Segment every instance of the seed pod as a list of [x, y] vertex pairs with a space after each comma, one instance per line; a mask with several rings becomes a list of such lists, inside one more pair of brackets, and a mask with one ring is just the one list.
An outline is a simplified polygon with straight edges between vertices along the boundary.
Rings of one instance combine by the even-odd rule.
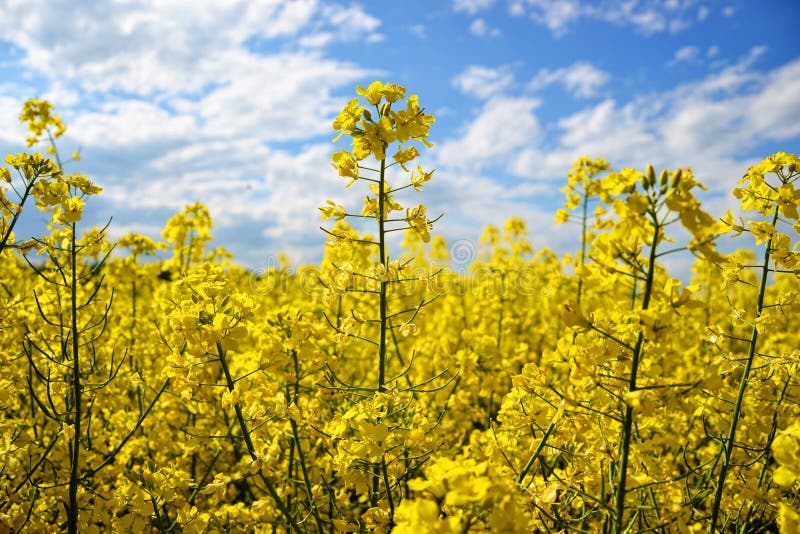
[[656, 178], [654, 169], [651, 163], [647, 167], [645, 175], [645, 187], [649, 189], [655, 185]]

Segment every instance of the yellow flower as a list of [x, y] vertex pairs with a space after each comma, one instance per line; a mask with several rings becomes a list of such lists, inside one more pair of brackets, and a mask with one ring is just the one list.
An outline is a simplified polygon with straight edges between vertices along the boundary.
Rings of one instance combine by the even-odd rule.
[[733, 237], [740, 235], [745, 229], [743, 225], [743, 222], [740, 217], [741, 224], [737, 224], [732, 213], [730, 209], [729, 209], [724, 217], [720, 219], [723, 225], [727, 228], [729, 232], [734, 232]]
[[800, 423], [796, 422], [789, 427], [779, 432], [775, 438], [772, 445], [772, 449], [774, 457], [779, 467], [775, 471], [773, 475], [773, 479], [776, 484], [782, 487], [788, 488], [794, 485], [800, 478]]
[[367, 196], [364, 200], [364, 207], [361, 214], [363, 216], [368, 216], [377, 215], [379, 207], [379, 202], [377, 198]]
[[780, 534], [792, 534], [800, 532], [800, 513], [792, 507], [784, 503], [779, 503], [779, 511], [777, 520]]
[[562, 224], [568, 222], [570, 216], [569, 212], [565, 209], [557, 209], [555, 217], [555, 224]]
[[382, 97], [383, 86], [382, 82], [376, 80], [369, 85], [367, 89], [365, 89], [359, 85], [356, 90], [358, 94], [365, 97], [370, 104], [374, 105], [378, 105]]
[[83, 194], [90, 195], [100, 194], [103, 190], [98, 186], [91, 182], [86, 176], [75, 174], [65, 177], [66, 181], [70, 186], [78, 188]]
[[641, 172], [631, 168], [626, 168], [621, 171], [609, 174], [602, 181], [602, 187], [614, 195], [618, 195], [632, 192], [637, 182], [642, 181], [644, 176]]
[[571, 328], [588, 329], [592, 324], [584, 315], [579, 304], [573, 300], [564, 305], [564, 311], [562, 314], [562, 318], [565, 325]]
[[329, 205], [318, 208], [322, 213], [322, 219], [324, 220], [332, 217], [336, 220], [340, 220], [344, 219], [346, 215], [346, 211], [344, 207], [335, 203], [329, 199], [325, 202]]
[[775, 226], [767, 222], [751, 222], [749, 224], [749, 229], [755, 238], [757, 245], [769, 241], [775, 236], [776, 232]]
[[345, 150], [341, 150], [331, 155], [333, 161], [332, 165], [338, 172], [339, 176], [350, 177], [351, 179], [344, 187], [348, 187], [354, 183], [359, 178], [357, 161], [351, 153]]
[[417, 95], [411, 95], [407, 101], [407, 109], [396, 112], [391, 112], [391, 116], [395, 124], [396, 130], [396, 139], [403, 143], [412, 138], [418, 140], [428, 147], [433, 146], [427, 140], [430, 124], [435, 123], [435, 118], [431, 115], [423, 113], [419, 107]]
[[420, 155], [416, 147], [411, 146], [406, 149], [402, 149], [402, 147], [399, 147], [397, 153], [393, 154], [393, 158], [405, 171], [409, 170], [405, 167], [405, 163], [414, 159]]
[[53, 221], [58, 224], [65, 224], [77, 222], [81, 219], [83, 209], [85, 202], [80, 197], [72, 196], [65, 200], [60, 208], [56, 207], [53, 213]]
[[402, 323], [399, 328], [399, 332], [403, 337], [407, 337], [412, 336], [417, 334], [417, 328], [415, 324], [411, 323]]
[[117, 243], [117, 246], [124, 248], [129, 248], [132, 254], [136, 256], [143, 255], [153, 255], [158, 249], [163, 249], [167, 246], [162, 243], [156, 243], [153, 239], [148, 236], [133, 233], [129, 233], [120, 238]]
[[405, 87], [390, 83], [383, 86], [381, 93], [383, 95], [387, 102], [392, 103], [400, 99], [405, 97], [406, 89]]
[[356, 129], [359, 120], [364, 109], [359, 103], [358, 99], [351, 99], [333, 122], [333, 129], [340, 132], [333, 141], [338, 140], [341, 136]]
[[407, 211], [406, 219], [410, 227], [414, 229], [419, 235], [422, 240], [426, 243], [430, 241], [430, 224], [426, 216], [426, 207], [421, 204], [420, 205]]
[[429, 172], [424, 172], [420, 165], [417, 165], [417, 172], [412, 172], [411, 177], [411, 183], [416, 191], [422, 191], [422, 184], [430, 180], [435, 170], [435, 169]]
[[61, 120], [59, 116], [53, 114], [53, 107], [51, 103], [45, 100], [33, 99], [29, 99], [24, 103], [22, 111], [19, 118], [21, 122], [26, 123], [28, 130], [33, 134], [27, 138], [27, 146], [32, 146], [45, 131], [52, 127], [52, 133], [53, 137], [60, 137], [66, 131], [66, 127]]

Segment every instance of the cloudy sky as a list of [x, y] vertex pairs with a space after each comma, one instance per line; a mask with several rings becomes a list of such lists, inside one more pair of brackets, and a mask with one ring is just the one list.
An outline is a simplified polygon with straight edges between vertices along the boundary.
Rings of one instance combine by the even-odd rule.
[[111, 215], [113, 234], [137, 231], [156, 236], [169, 216], [196, 199], [207, 203], [215, 220], [215, 243], [228, 247], [243, 264], [257, 269], [283, 250], [294, 262], [318, 261], [324, 240], [317, 208], [330, 198], [360, 211], [363, 192], [347, 189], [328, 163], [333, 150], [331, 121], [358, 86], [376, 79], [405, 85], [438, 120], [431, 132], [435, 147], [423, 158], [426, 166], [437, 168], [434, 181], [408, 203], [426, 202], [429, 212], [446, 214], [434, 230], [450, 240], [475, 240], [486, 224], [500, 224], [512, 214], [528, 220], [536, 249], [547, 245], [563, 253], [576, 247], [569, 231], [552, 227], [553, 212], [564, 200], [559, 190], [572, 161], [581, 155], [606, 158], [615, 166], [691, 167], [710, 190], [706, 196], [710, 210], [720, 213], [733, 204], [728, 191], [752, 163], [777, 150], [797, 153], [800, 135], [800, 3], [793, 0], [405, 0], [401, 2], [317, 0], [170, 0], [156, 1], [0, 0], [0, 153], [22, 151], [25, 134], [17, 119], [23, 101], [30, 97], [49, 98], [70, 128], [59, 146], [68, 152], [79, 147], [84, 158], [68, 170], [88, 174], [106, 190], [90, 207], [89, 222], [102, 225]]

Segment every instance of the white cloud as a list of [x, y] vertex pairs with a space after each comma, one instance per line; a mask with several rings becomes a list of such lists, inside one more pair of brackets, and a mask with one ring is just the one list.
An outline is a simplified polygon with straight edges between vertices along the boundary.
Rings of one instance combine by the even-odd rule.
[[675, 18], [669, 21], [669, 32], [672, 34], [676, 34], [685, 29], [689, 27], [691, 24], [688, 20], [677, 18]]
[[[671, 91], [641, 95], [628, 103], [608, 99], [558, 120], [556, 129], [543, 137], [534, 112], [538, 105], [530, 106], [525, 114], [518, 111], [524, 107], [508, 97], [487, 102], [476, 117], [465, 125], [462, 136], [440, 144], [437, 164], [453, 181], [452, 194], [459, 197], [457, 213], [450, 216], [458, 223], [465, 212], [482, 221], [498, 222], [497, 213], [521, 213], [515, 199], [504, 196], [510, 193], [524, 195], [526, 191], [517, 184], [494, 188], [481, 186], [480, 191], [461, 199], [481, 175], [480, 169], [497, 164], [504, 165], [507, 172], [541, 185], [563, 180], [573, 161], [580, 156], [605, 157], [617, 168], [630, 165], [642, 168], [650, 162], [658, 168], [692, 167], [699, 179], [721, 198], [708, 208], [722, 213], [730, 201], [727, 193], [744, 170], [765, 154], [753, 154], [753, 148], [764, 141], [777, 142], [794, 139], [800, 134], [800, 102], [795, 96], [800, 93], [800, 59], [768, 72], [754, 71], [753, 64], [764, 49], [754, 48], [736, 63], [699, 81], [681, 84]], [[486, 208], [479, 200], [491, 198], [493, 209]], [[529, 124], [529, 128], [517, 128], [521, 124]], [[552, 191], [549, 184], [543, 191]]]
[[500, 157], [509, 155], [521, 147], [538, 139], [540, 132], [540, 126], [534, 111], [540, 104], [539, 100], [531, 98], [517, 98], [495, 97], [486, 102], [477, 117], [469, 123], [460, 138], [446, 141], [440, 144], [437, 151], [437, 160], [443, 164], [458, 167], [474, 167], [495, 161]]
[[0, 142], [7, 146], [14, 145], [19, 145], [23, 143], [28, 134], [27, 130], [24, 127], [19, 121], [19, 115], [22, 108], [23, 100], [6, 96], [5, 97], [0, 89], [0, 122], [3, 126], [0, 130]]
[[748, 126], [752, 128], [758, 136], [769, 139], [781, 140], [800, 136], [800, 83], [800, 60], [797, 60], [771, 72], [765, 81], [763, 89], [750, 97], [748, 107], [742, 111], [745, 115]]
[[691, 45], [687, 45], [680, 48], [675, 52], [671, 61], [670, 60], [670, 64], [675, 64], [685, 62], [693, 62], [697, 60], [700, 54], [700, 49], [696, 46]]
[[[379, 21], [357, 4], [337, 4], [316, 0], [239, 2], [183, 1], [155, 3], [138, 0], [118, 3], [41, 0], [0, 6], [0, 24], [20, 29], [2, 36], [22, 52], [14, 59], [20, 70], [44, 79], [44, 97], [51, 98], [70, 128], [60, 145], [66, 150], [82, 146], [84, 159], [74, 167], [92, 176], [105, 189], [93, 214], [114, 213], [114, 225], [151, 228], [148, 217], [163, 220], [187, 203], [199, 199], [210, 207], [218, 232], [231, 232], [234, 246], [246, 255], [261, 246], [286, 247], [301, 251], [311, 240], [324, 240], [309, 231], [319, 226], [317, 206], [342, 188], [329, 166], [330, 142], [316, 145], [345, 101], [336, 92], [377, 73], [328, 56], [324, 47], [343, 41], [373, 42], [382, 38]], [[22, 101], [22, 88], [0, 88], [0, 119], [4, 125], [0, 140], [14, 146], [25, 137], [16, 120]], [[276, 141], [313, 143], [281, 151], [269, 145]]]
[[625, 0], [611, 0], [600, 2], [589, 0], [514, 0], [509, 7], [509, 12], [517, 16], [526, 15], [538, 24], [546, 27], [557, 36], [563, 35], [580, 19], [589, 19], [598, 20], [622, 26], [631, 26], [640, 33], [648, 35], [665, 31], [676, 33], [690, 26], [697, 6], [695, 0], [678, 0], [666, 2], [658, 0], [633, 1]]
[[527, 147], [511, 162], [510, 169], [515, 175], [535, 179], [563, 179], [575, 159], [580, 156], [603, 157], [615, 164], [619, 164], [620, 154], [631, 160], [636, 161], [654, 151], [655, 137], [647, 131], [647, 119], [641, 116], [643, 109], [633, 105], [619, 106], [614, 100], [608, 99], [596, 105], [561, 119], [558, 124], [561, 134], [555, 147], [544, 147], [535, 145]]
[[551, 0], [537, 1], [527, 0], [527, 6], [528, 12], [531, 19], [540, 24], [545, 26], [555, 34], [560, 35], [566, 32], [568, 25], [580, 18], [583, 14], [583, 10], [581, 4], [578, 0]]
[[123, 3], [85, 2], [76, 5], [72, 2], [39, 0], [25, 3], [9, 3], [0, 10], [0, 26], [19, 28], [14, 32], [7, 32], [3, 37], [24, 50], [26, 66], [47, 76], [57, 75], [89, 90], [102, 92], [114, 90], [146, 96], [157, 94], [197, 94], [238, 74], [231, 66], [248, 69], [258, 65], [244, 65], [260, 53], [249, 48], [263, 41], [293, 36], [308, 46], [318, 47], [334, 42], [360, 39], [369, 42], [382, 38], [377, 31], [381, 22], [356, 5], [346, 6], [312, 0], [285, 2], [278, 0], [219, 2], [209, 0], [156, 3], [138, 0]]
[[421, 24], [417, 24], [410, 26], [409, 31], [419, 39], [425, 39], [427, 36], [427, 29], [425, 25]]
[[336, 41], [357, 41], [363, 34], [365, 42], [378, 42], [384, 38], [378, 31], [382, 21], [365, 12], [361, 6], [354, 4], [346, 7], [332, 4], [327, 4], [323, 7], [318, 25], [324, 26], [330, 23], [336, 30]]
[[98, 148], [141, 147], [145, 145], [162, 145], [167, 142], [191, 138], [199, 129], [195, 118], [187, 114], [178, 115], [172, 114], [148, 101], [136, 100], [121, 100], [103, 105], [101, 110], [80, 114], [69, 125], [70, 136], [79, 144]]
[[525, 9], [524, 2], [520, 0], [516, 0], [509, 2], [508, 9], [508, 13], [513, 16], [519, 17], [525, 15]]
[[[118, 169], [119, 174], [109, 183], [104, 183], [105, 191], [101, 198], [112, 205], [111, 210], [115, 215], [114, 226], [142, 225], [141, 213], [173, 213], [198, 199], [208, 206], [215, 224], [214, 235], [230, 234], [235, 245], [248, 245], [237, 250], [237, 261], [254, 268], [267, 256], [281, 250], [293, 250], [295, 260], [308, 261], [313, 259], [321, 249], [324, 236], [318, 229], [320, 222], [318, 207], [329, 198], [345, 204], [343, 182], [329, 167], [329, 158], [333, 148], [329, 143], [310, 145], [297, 152], [270, 149], [254, 140], [244, 140], [236, 144], [219, 141], [207, 141], [181, 145], [151, 158], [135, 169]], [[351, 205], [356, 212], [361, 206]]]
[[194, 112], [204, 119], [205, 128], [209, 135], [234, 137], [245, 132], [265, 141], [276, 140], [300, 140], [330, 131], [330, 117], [339, 111], [340, 103], [332, 97], [332, 90], [336, 87], [351, 83], [364, 75], [364, 71], [352, 65], [344, 64], [314, 55], [300, 54], [280, 54], [274, 56], [254, 58], [248, 58], [239, 65], [234, 64], [235, 56], [228, 64], [237, 71], [235, 81], [215, 89], [196, 103]]
[[483, 99], [488, 98], [502, 92], [510, 86], [513, 82], [513, 75], [508, 66], [503, 66], [496, 68], [492, 68], [474, 65], [470, 65], [461, 73], [453, 79], [453, 85], [462, 92]]
[[667, 92], [642, 95], [628, 103], [619, 103], [610, 99], [561, 119], [558, 123], [559, 134], [553, 144], [529, 143], [508, 166], [518, 176], [535, 179], [562, 178], [576, 157], [584, 154], [608, 159], [614, 166], [632, 165], [642, 167], [649, 163], [659, 166], [692, 166], [700, 180], [718, 191], [729, 191], [732, 180], [740, 175], [753, 161], [753, 148], [764, 142], [779, 142], [796, 138], [800, 133], [800, 101], [796, 96], [800, 91], [800, 59], [768, 72], [754, 71], [751, 65], [760, 52], [756, 49], [735, 64], [698, 81], [682, 84]]
[[454, 0], [453, 7], [456, 12], [465, 12], [471, 15], [483, 10], [487, 9], [492, 6], [495, 0]]
[[499, 29], [489, 26], [483, 18], [477, 18], [470, 24], [469, 28], [470, 34], [481, 37], [498, 37], [501, 33]]
[[557, 83], [563, 85], [570, 94], [579, 98], [590, 98], [596, 96], [601, 88], [610, 81], [610, 74], [586, 62], [578, 62], [570, 66], [551, 71], [547, 69], [541, 69], [528, 85], [529, 89], [536, 90]]

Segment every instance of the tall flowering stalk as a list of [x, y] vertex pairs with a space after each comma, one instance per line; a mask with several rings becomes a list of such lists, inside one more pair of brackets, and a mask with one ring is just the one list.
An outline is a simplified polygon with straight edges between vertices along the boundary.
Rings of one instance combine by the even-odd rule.
[[[666, 400], [679, 388], [692, 388], [690, 383], [665, 383], [664, 377], [651, 375], [653, 369], [665, 370], [665, 357], [671, 340], [668, 331], [669, 317], [691, 300], [691, 291], [675, 294], [680, 282], [663, 278], [664, 271], [658, 262], [661, 257], [687, 248], [698, 254], [718, 258], [713, 245], [716, 227], [713, 218], [701, 209], [692, 190], [700, 185], [688, 170], [662, 171], [658, 177], [651, 165], [643, 172], [628, 168], [608, 175], [599, 183], [598, 195], [612, 206], [615, 218], [597, 222], [599, 226], [611, 227], [611, 231], [596, 236], [591, 251], [592, 264], [583, 269], [596, 280], [610, 288], [617, 286], [630, 296], [634, 306], [627, 305], [611, 310], [598, 310], [587, 318], [576, 301], [567, 305], [563, 317], [567, 326], [588, 334], [575, 340], [578, 345], [605, 353], [614, 346], [619, 355], [586, 376], [616, 399], [618, 410], [604, 414], [620, 428], [615, 451], [610, 460], [611, 499], [608, 505], [607, 530], [619, 533], [630, 530], [641, 520], [645, 526], [649, 520], [644, 509], [631, 510], [630, 499], [635, 443], [643, 439], [637, 436], [639, 414], [650, 416], [656, 404], [646, 399], [659, 390]], [[690, 232], [691, 239], [687, 246], [663, 250], [671, 240], [665, 231], [678, 221]], [[649, 497], [638, 496], [636, 502], [645, 502]], [[569, 348], [569, 354], [577, 348]]]
[[[374, 346], [376, 370], [374, 387], [346, 383], [332, 372], [333, 385], [351, 392], [374, 393], [369, 405], [359, 405], [347, 414], [362, 435], [363, 442], [375, 445], [366, 459], [372, 475], [369, 503], [371, 507], [362, 517], [367, 523], [391, 527], [396, 503], [394, 490], [403, 475], [393, 475], [400, 457], [407, 453], [389, 456], [386, 452], [397, 438], [391, 435], [389, 406], [397, 404], [389, 391], [398, 391], [397, 381], [410, 370], [411, 364], [391, 378], [388, 373], [392, 362], [403, 362], [395, 332], [404, 338], [416, 334], [415, 318], [430, 301], [424, 299], [412, 306], [403, 306], [400, 300], [394, 301], [390, 292], [404, 284], [413, 284], [425, 280], [412, 272], [409, 260], [391, 257], [388, 240], [389, 233], [408, 230], [417, 233], [423, 242], [429, 242], [432, 223], [423, 204], [406, 209], [396, 200], [396, 193], [407, 189], [422, 190], [423, 184], [431, 179], [433, 171], [425, 171], [418, 164], [416, 170], [410, 170], [407, 165], [419, 156], [418, 145], [432, 146], [428, 139], [429, 127], [436, 119], [420, 108], [417, 95], [407, 96], [405, 87], [375, 81], [366, 88], [358, 87], [357, 92], [363, 99], [351, 99], [334, 122], [333, 127], [339, 133], [334, 141], [348, 135], [352, 149], [343, 148], [332, 155], [333, 165], [341, 176], [348, 179], [347, 188], [357, 182], [367, 182], [369, 190], [360, 213], [352, 213], [330, 200], [321, 208], [323, 219], [375, 219], [376, 237], [364, 236], [358, 237], [340, 226], [326, 232], [336, 242], [366, 245], [377, 253], [377, 261], [363, 271], [348, 265], [334, 266], [335, 276], [324, 282], [331, 297], [351, 293], [374, 297], [377, 302], [377, 316], [370, 316], [375, 308], [370, 303], [351, 310], [346, 319], [328, 320], [338, 339], [355, 338]], [[388, 182], [392, 167], [399, 167], [407, 177], [404, 185], [396, 186]], [[402, 391], [414, 393], [414, 385], [407, 385]], [[394, 355], [389, 351], [390, 341], [395, 348]], [[353, 458], [358, 463], [365, 459]]]
[[[378, 375], [376, 389], [381, 392], [386, 390], [387, 334], [389, 327], [387, 291], [392, 279], [402, 268], [401, 263], [391, 261], [386, 238], [390, 232], [414, 229], [426, 243], [430, 240], [431, 221], [427, 218], [425, 205], [406, 210], [406, 216], [391, 218], [390, 213], [405, 209], [393, 197], [394, 193], [409, 188], [421, 191], [422, 185], [430, 179], [434, 171], [426, 172], [418, 165], [416, 173], [405, 166], [420, 155], [416, 146], [411, 145], [404, 148], [403, 144], [415, 141], [428, 147], [433, 146], [427, 140], [429, 127], [436, 119], [419, 108], [417, 94], [406, 98], [406, 89], [401, 86], [375, 81], [366, 89], [359, 86], [357, 91], [373, 108], [375, 115], [357, 99], [351, 99], [332, 125], [339, 133], [335, 141], [348, 134], [352, 139], [352, 151], [342, 149], [332, 155], [333, 164], [340, 176], [349, 178], [348, 187], [358, 180], [369, 181], [369, 189], [375, 196], [366, 196], [361, 214], [347, 213], [344, 208], [330, 201], [326, 207], [320, 208], [324, 218], [374, 217], [377, 224], [377, 240], [367, 242], [377, 247], [378, 263], [371, 279], [377, 283], [379, 303]], [[410, 175], [410, 183], [393, 188], [387, 180], [387, 171], [397, 164]], [[396, 142], [398, 151], [391, 156], [393, 162], [387, 164], [387, 150]], [[392, 110], [393, 104], [406, 99], [406, 109]], [[377, 169], [364, 163], [370, 156], [378, 163]], [[328, 232], [332, 237], [341, 238], [338, 234]], [[404, 331], [409, 331], [410, 326], [405, 326]]]
[[[64, 483], [57, 474], [52, 487], [66, 487], [66, 531], [75, 533], [86, 528], [86, 520], [79, 517], [89, 493], [94, 491], [92, 478], [113, 462], [139, 428], [166, 387], [165, 383], [148, 406], [143, 406], [139, 417], [126, 434], [107, 447], [105, 453], [92, 445], [98, 438], [96, 428], [104, 423], [104, 416], [95, 413], [102, 402], [103, 391], [114, 381], [125, 359], [126, 350], [116, 347], [106, 334], [115, 292], [105, 288], [103, 271], [112, 247], [106, 240], [104, 229], [93, 229], [79, 236], [78, 225], [82, 218], [86, 197], [98, 194], [103, 190], [81, 174], [65, 175], [55, 140], [67, 129], [47, 101], [31, 100], [26, 102], [20, 119], [26, 122], [31, 133], [27, 144], [32, 145], [45, 135], [49, 144], [47, 151], [55, 160], [44, 159], [40, 154], [22, 154], [6, 159], [21, 175], [28, 193], [35, 199], [37, 207], [48, 213], [50, 234], [18, 245], [26, 253], [33, 249], [47, 257], [47, 261], [37, 264], [25, 257], [39, 279], [32, 296], [38, 316], [27, 326], [22, 348], [29, 364], [28, 388], [31, 403], [43, 417], [42, 431], [49, 421], [56, 424], [58, 441], [66, 441], [68, 474]], [[46, 474], [45, 463], [53, 448], [49, 449], [16, 490], [29, 483], [36, 489], [39, 466]], [[80, 159], [75, 152], [72, 159]]]
[[[44, 135], [49, 141], [48, 153], [56, 157], [49, 179], [38, 179], [31, 190], [39, 208], [50, 213], [52, 234], [30, 244], [41, 252], [46, 252], [51, 264], [36, 270], [44, 284], [34, 295], [41, 318], [49, 325], [59, 327], [60, 350], [50, 350], [44, 336], [35, 334], [27, 336], [25, 348], [35, 380], [30, 380], [30, 393], [46, 417], [60, 424], [68, 441], [69, 473], [67, 484], [67, 529], [71, 534], [78, 532], [79, 497], [78, 490], [84, 476], [81, 453], [87, 440], [91, 440], [84, 421], [87, 415], [86, 382], [97, 362], [97, 355], [92, 345], [83, 338], [98, 335], [98, 328], [105, 324], [109, 309], [101, 304], [98, 309], [95, 302], [102, 280], [97, 281], [93, 290], [85, 291], [83, 287], [97, 273], [82, 266], [84, 256], [100, 254], [104, 247], [102, 232], [79, 241], [76, 235], [77, 223], [82, 217], [85, 196], [100, 193], [101, 189], [81, 175], [65, 176], [55, 141], [66, 129], [60, 118], [52, 113], [52, 106], [46, 101], [31, 100], [26, 103], [20, 116], [21, 121], [27, 123], [31, 135], [26, 142], [31, 147]], [[10, 163], [27, 177], [30, 163], [41, 159], [20, 154]], [[56, 383], [65, 385], [63, 404], [53, 401], [49, 391]], [[117, 373], [112, 359], [109, 380]], [[34, 386], [37, 382], [45, 387], [46, 395]]]
[[[716, 478], [709, 530], [711, 534], [725, 527], [719, 527], [728, 476], [736, 465], [733, 459], [733, 450], [743, 446], [735, 443], [744, 407], [744, 400], [755, 366], [762, 364], [768, 365], [773, 356], [762, 353], [759, 345], [760, 335], [777, 329], [782, 315], [786, 316], [792, 308], [793, 291], [778, 295], [775, 302], [766, 302], [768, 280], [777, 275], [796, 275], [800, 266], [800, 256], [796, 244], [792, 248], [792, 234], [799, 234], [798, 209], [800, 202], [800, 191], [796, 190], [795, 184], [800, 176], [800, 157], [782, 152], [773, 155], [751, 168], [739, 182], [743, 187], [734, 189], [734, 194], [741, 202], [742, 210], [757, 212], [764, 219], [738, 223], [730, 211], [722, 220], [726, 228], [736, 236], [746, 233], [753, 234], [757, 245], [764, 245], [762, 259], [759, 264], [750, 266], [757, 274], [755, 308], [750, 322], [752, 326], [743, 363], [743, 367], [726, 435], [720, 439], [721, 464]], [[739, 283], [746, 266], [735, 254], [723, 267], [723, 279], [726, 286]], [[775, 433], [773, 429], [763, 450], [768, 451]], [[760, 448], [756, 445], [752, 445], [753, 451]]]
[[[589, 208], [591, 199], [600, 196], [604, 202], [610, 203], [608, 193], [602, 187], [599, 175], [612, 169], [608, 162], [602, 158], [592, 159], [584, 156], [577, 159], [567, 177], [567, 185], [560, 190], [566, 193], [567, 201], [562, 209], [558, 210], [555, 217], [556, 224], [575, 221], [569, 210], [580, 207], [581, 211], [576, 221], [581, 227], [581, 247], [578, 260], [575, 265], [578, 284], [576, 295], [576, 302], [580, 305], [583, 292], [583, 270], [587, 260], [588, 247], [590, 243], [592, 235], [589, 228]], [[598, 205], [594, 215], [600, 217], [605, 214], [605, 210]]]

